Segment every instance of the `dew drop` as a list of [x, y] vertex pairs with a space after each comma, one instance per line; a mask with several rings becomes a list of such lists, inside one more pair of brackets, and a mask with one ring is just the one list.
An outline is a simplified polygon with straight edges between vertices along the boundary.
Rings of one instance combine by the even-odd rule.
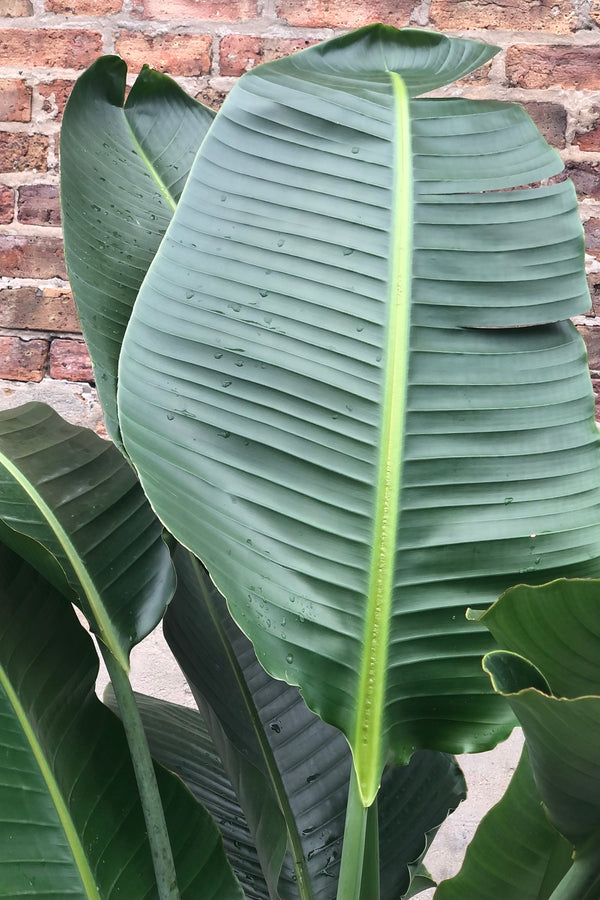
[[219, 433], [218, 431], [218, 436], [223, 438], [226, 439], [230, 437], [230, 432], [226, 431], [220, 431]]
[[241, 361], [239, 361], [235, 363], [236, 367], [243, 367], [244, 363]]
[[343, 253], [344, 256], [348, 256], [353, 254], [354, 251], [353, 248], [344, 248]]
[[504, 500], [504, 504], [507, 505], [511, 504], [514, 500], [514, 498], [512, 497], [506, 497]]
[[223, 357], [223, 353], [215, 353], [214, 356], [215, 359], [220, 359]]
[[281, 732], [281, 728], [279, 724], [275, 722], [274, 722], [270, 724], [270, 727], [272, 731], [278, 734]]
[[279, 239], [277, 242], [277, 246], [279, 247], [283, 247], [285, 243], [285, 240], [283, 239]]
[[173, 421], [175, 417], [174, 414], [170, 413], [167, 413], [167, 418], [169, 421]]
[[191, 300], [194, 295], [192, 291], [186, 291], [186, 292], [185, 296], [187, 300]]
[[292, 664], [294, 659], [293, 654], [292, 655], [291, 653], [286, 656], [286, 660], [288, 664]]
[[353, 146], [351, 149], [352, 154], [357, 154], [359, 153], [359, 149], [357, 146]]
[[220, 199], [221, 202], [226, 202], [227, 198], [227, 195], [225, 194], [221, 194]]
[[537, 536], [537, 534], [532, 532], [529, 536], [532, 540], [536, 538]]
[[222, 385], [224, 388], [228, 388], [233, 383], [230, 381], [224, 381], [223, 383], [222, 381]]
[[307, 777], [306, 782], [308, 783], [312, 783], [316, 781], [320, 776], [320, 773], [315, 773]]
[[268, 295], [268, 291], [263, 289], [261, 289], [260, 291], [259, 289], [259, 294], [261, 297], [266, 298]]

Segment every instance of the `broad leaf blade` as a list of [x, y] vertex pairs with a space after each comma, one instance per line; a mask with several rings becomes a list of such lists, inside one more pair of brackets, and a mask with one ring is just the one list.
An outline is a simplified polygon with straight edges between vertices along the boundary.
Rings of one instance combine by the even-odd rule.
[[124, 105], [126, 64], [116, 56], [99, 58], [77, 81], [66, 108], [61, 133], [61, 198], [67, 268], [84, 334], [92, 358], [97, 386], [109, 435], [120, 445], [116, 405], [117, 368], [122, 339], [141, 281], [159, 245], [175, 207], [195, 155], [215, 114], [186, 94], [173, 80], [144, 66]]
[[[152, 859], [125, 736], [119, 721], [94, 695], [98, 664], [91, 640], [79, 624], [70, 605], [36, 572], [4, 546], [0, 545], [0, 769], [0, 896], [7, 899], [56, 897], [149, 900], [156, 896]], [[177, 779], [163, 770], [156, 770], [184, 899], [195, 900], [200, 896], [220, 900], [242, 896], [223, 853], [214, 823]]]
[[[130, 648], [150, 632], [160, 620], [175, 587], [174, 572], [162, 535], [162, 528], [148, 504], [133, 472], [114, 446], [87, 429], [71, 425], [43, 403], [31, 403], [17, 409], [0, 412], [0, 518], [15, 533], [6, 540], [56, 584], [67, 582], [91, 627], [126, 670]], [[65, 575], [60, 580], [57, 561]]]
[[[520, 108], [486, 101], [410, 100], [409, 94], [455, 72], [439, 64], [419, 35], [375, 27], [256, 69], [237, 83], [200, 150], [170, 229], [141, 290], [125, 339], [118, 398], [124, 439], [153, 506], [170, 531], [203, 560], [269, 673], [299, 685], [310, 708], [343, 731], [352, 747], [364, 802], [373, 801], [385, 761], [406, 762], [417, 746], [454, 751], [486, 749], [508, 734], [514, 720], [504, 701], [491, 693], [478, 664], [492, 641], [464, 620], [465, 605], [488, 604], [516, 580], [546, 581], [555, 571], [598, 573], [599, 446], [583, 342], [564, 319], [589, 306], [582, 266], [582, 234], [571, 184], [516, 191], [499, 191], [546, 177], [563, 167]], [[467, 45], [436, 36], [455, 62]]]
[[[551, 822], [578, 850], [591, 839], [600, 835], [600, 647], [600, 583], [595, 580], [560, 580], [537, 588], [519, 586], [507, 592], [482, 618], [503, 649], [487, 655], [483, 662], [495, 688], [507, 697], [524, 730], [535, 781]], [[522, 664], [515, 666], [513, 661], [525, 658], [531, 667], [532, 677]], [[549, 686], [546, 690], [539, 684], [535, 674], [541, 672]]]
[[512, 900], [548, 900], [554, 889], [571, 865], [572, 846], [550, 825], [533, 779], [526, 746], [516, 770], [503, 797], [482, 820], [468, 848], [464, 863], [456, 876], [441, 883], [435, 894], [435, 900]]
[[[280, 819], [279, 832], [287, 831], [295, 853], [304, 857], [296, 871], [288, 853], [279, 879], [279, 868], [268, 873], [273, 863], [272, 830], [256, 834], [257, 843], [273, 895], [290, 898], [298, 896], [297, 878], [305, 878], [312, 896], [325, 900], [335, 892], [350, 770], [350, 752], [343, 736], [309, 712], [295, 688], [273, 679], [258, 665], [250, 643], [230, 619], [224, 601], [204, 571], [193, 565], [188, 554], [177, 551], [178, 590], [165, 618], [165, 635], [183, 669], [211, 729], [224, 762], [255, 832], [270, 805], [264, 797], [268, 793]], [[414, 864], [425, 852], [428, 833], [433, 832], [465, 796], [464, 779], [454, 759], [443, 754], [425, 751], [414, 755], [409, 766], [391, 769], [384, 774], [379, 811], [382, 900], [396, 900], [408, 890]], [[247, 783], [261, 784], [261, 790], [249, 792]], [[187, 746], [183, 737], [178, 748], [184, 753]]]

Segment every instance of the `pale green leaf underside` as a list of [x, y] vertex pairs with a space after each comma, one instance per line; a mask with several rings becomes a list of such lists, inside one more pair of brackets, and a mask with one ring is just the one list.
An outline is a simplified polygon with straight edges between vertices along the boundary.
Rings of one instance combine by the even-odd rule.
[[[460, 100], [404, 100], [401, 76], [381, 65], [392, 58], [412, 91], [436, 78], [435, 60], [412, 33], [363, 30], [347, 48], [343, 39], [255, 70], [236, 85], [202, 146], [171, 226], [143, 285], [127, 334], [121, 361], [119, 405], [124, 439], [155, 509], [173, 533], [203, 559], [268, 671], [299, 685], [310, 707], [343, 730], [352, 744], [366, 802], [373, 797], [385, 758], [403, 762], [418, 745], [453, 751], [489, 747], [509, 730], [512, 718], [504, 702], [492, 696], [478, 663], [491, 639], [463, 617], [467, 605], [487, 605], [516, 580], [544, 581], [555, 570], [596, 572], [600, 472], [591, 392], [582, 342], [565, 319], [589, 305], [581, 264], [582, 234], [571, 184], [501, 192], [554, 174], [562, 165], [518, 106]], [[387, 659], [386, 672], [369, 666], [376, 645], [379, 660]]]

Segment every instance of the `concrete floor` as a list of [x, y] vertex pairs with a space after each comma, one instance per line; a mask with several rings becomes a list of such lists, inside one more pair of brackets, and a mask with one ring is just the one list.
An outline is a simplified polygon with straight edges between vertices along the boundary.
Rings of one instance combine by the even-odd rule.
[[[452, 876], [460, 867], [467, 846], [481, 818], [501, 797], [518, 761], [522, 744], [521, 734], [517, 731], [504, 743], [491, 752], [460, 757], [459, 761], [466, 777], [469, 789], [468, 798], [441, 828], [428, 854], [426, 863], [433, 877], [438, 881]], [[39, 384], [32, 384], [0, 380], [0, 410], [15, 407], [32, 400], [45, 402], [54, 407], [65, 419], [91, 428], [104, 435], [101, 410], [94, 389], [87, 384], [57, 382], [48, 379]], [[191, 694], [163, 639], [161, 630], [157, 629], [132, 653], [132, 680], [135, 690], [178, 703], [194, 706]], [[106, 683], [106, 674], [101, 672], [98, 689], [101, 693]], [[432, 890], [417, 895], [424, 900], [432, 900]]]

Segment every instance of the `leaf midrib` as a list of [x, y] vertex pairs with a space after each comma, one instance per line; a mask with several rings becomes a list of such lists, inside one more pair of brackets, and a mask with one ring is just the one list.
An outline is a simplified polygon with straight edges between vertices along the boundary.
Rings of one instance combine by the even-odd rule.
[[[5, 454], [0, 454], [0, 462], [23, 490], [43, 517], [46, 523], [58, 540], [86, 597], [102, 639], [109, 648], [111, 653], [125, 672], [129, 672], [129, 661], [121, 646], [98, 590], [88, 573], [85, 564], [56, 515], [46, 503], [34, 484], [19, 470]], [[21, 533], [28, 534], [14, 523], [12, 527]], [[58, 558], [57, 563], [65, 570]], [[70, 584], [68, 573], [64, 572]], [[44, 548], [52, 553], [48, 547]]]
[[404, 442], [410, 320], [411, 242], [412, 192], [411, 137], [408, 93], [403, 80], [397, 73], [390, 72], [396, 110], [395, 127], [393, 203], [391, 226], [391, 256], [389, 308], [381, 425], [372, 548], [369, 573], [363, 652], [357, 702], [354, 759], [362, 802], [369, 807], [377, 795], [381, 773], [383, 715], [386, 688], [388, 651], [401, 481], [401, 464]]
[[132, 127], [127, 115], [127, 110], [123, 109], [125, 124], [136, 151], [144, 164], [145, 164], [156, 184], [171, 210], [174, 214], [177, 204], [175, 199], [160, 176], [157, 170], [151, 162], [135, 132]]
[[0, 683], [13, 709], [45, 782], [70, 848], [88, 900], [101, 900], [93, 875], [74, 823], [59, 786], [43, 752], [34, 730], [4, 668], [0, 665]]

